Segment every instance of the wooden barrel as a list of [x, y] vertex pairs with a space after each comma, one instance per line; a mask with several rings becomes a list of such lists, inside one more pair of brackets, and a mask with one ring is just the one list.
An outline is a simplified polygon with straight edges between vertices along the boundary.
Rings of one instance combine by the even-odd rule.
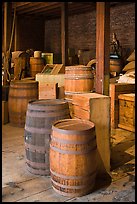
[[10, 82], [9, 95], [8, 101], [9, 113], [9, 120], [11, 124], [11, 125], [19, 127], [24, 127], [25, 123], [25, 122], [27, 107], [29, 100], [33, 100], [38, 99], [38, 83], [37, 81], [27, 80], [15, 80]]
[[89, 92], [93, 90], [94, 82], [94, 77], [92, 73], [92, 69], [89, 65], [89, 67], [82, 65], [78, 65], [76, 66], [69, 66], [65, 67], [65, 94], [74, 93], [78, 93]]
[[97, 151], [95, 129], [94, 123], [85, 120], [75, 119], [67, 119], [61, 120], [55, 122], [52, 126], [52, 134], [50, 144], [50, 164], [51, 180], [53, 189], [62, 195], [70, 197], [76, 196], [80, 196], [85, 195], [92, 191], [93, 187], [94, 187], [97, 167], [96, 154]]
[[117, 59], [116, 57], [116, 59], [114, 58], [112, 59], [110, 59], [110, 72], [117, 72], [119, 74], [120, 73], [122, 68], [121, 63], [121, 59]]
[[49, 143], [52, 126], [52, 123], [60, 119], [70, 118], [68, 103], [64, 100], [56, 99], [43, 99], [41, 100], [31, 101], [28, 103], [28, 107], [26, 116], [25, 133], [25, 140], [26, 160], [27, 170], [34, 174], [44, 175], [48, 175], [50, 174], [49, 165]]
[[31, 57], [30, 58], [30, 73], [31, 77], [36, 77], [34, 76], [38, 73], [41, 73], [42, 69], [43, 71], [44, 66], [44, 62], [43, 58], [39, 57], [41, 58]]

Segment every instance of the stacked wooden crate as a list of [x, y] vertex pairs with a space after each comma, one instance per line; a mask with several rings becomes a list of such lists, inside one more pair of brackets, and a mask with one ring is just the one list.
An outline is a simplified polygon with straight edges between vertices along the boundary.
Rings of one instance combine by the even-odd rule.
[[73, 118], [77, 118], [82, 119], [89, 120], [95, 123], [96, 132], [97, 144], [98, 151], [102, 161], [103, 161], [103, 166], [100, 162], [99, 167], [99, 172], [102, 173], [104, 172], [104, 167], [109, 173], [110, 169], [110, 97], [108, 96], [103, 95], [95, 93], [84, 93], [82, 94], [74, 94], [72, 97], [73, 117]]
[[112, 128], [116, 128], [118, 127], [119, 113], [119, 105], [118, 96], [121, 94], [135, 93], [135, 84], [123, 83], [112, 83], [114, 84], [110, 84], [110, 94], [109, 94], [111, 98], [111, 126]]
[[135, 132], [135, 94], [133, 93], [129, 93], [131, 94], [121, 94], [118, 96], [119, 104], [119, 120], [118, 127], [134, 132]]

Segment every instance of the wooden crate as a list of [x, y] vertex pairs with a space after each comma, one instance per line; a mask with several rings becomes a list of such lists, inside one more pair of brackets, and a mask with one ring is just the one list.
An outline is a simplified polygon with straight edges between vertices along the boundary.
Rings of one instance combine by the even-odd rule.
[[56, 99], [57, 97], [57, 95], [58, 83], [53, 83], [39, 82], [39, 99]]
[[57, 98], [61, 99], [65, 98], [64, 87], [64, 78], [65, 74], [60, 74], [54, 75], [41, 73], [37, 73], [39, 74], [36, 74], [36, 81], [40, 82], [51, 83], [58, 83], [58, 85]]
[[39, 73], [37, 74], [36, 75], [35, 80], [38, 81], [49, 83], [58, 83], [58, 87], [64, 86], [64, 78], [65, 74], [59, 74], [55, 75], [49, 74]]
[[9, 121], [8, 106], [8, 101], [2, 101], [2, 124], [7, 124]]
[[121, 94], [118, 96], [119, 102], [119, 120], [118, 127], [134, 132], [135, 132], [135, 94], [133, 93], [129, 93], [131, 94]]
[[121, 94], [131, 93], [135, 93], [135, 84], [121, 83], [112, 83], [114, 84], [110, 84], [110, 88], [109, 95], [111, 98], [111, 127], [113, 128], [117, 128], [118, 126], [119, 111], [118, 96]]
[[110, 169], [110, 97], [108, 96], [103, 95], [95, 93], [87, 93], [83, 94], [75, 94], [72, 96], [73, 110], [74, 114], [74, 118], [88, 119], [89, 117], [89, 120], [95, 123], [96, 132], [97, 144], [98, 151], [101, 159], [99, 162], [99, 168], [98, 172], [103, 173], [104, 173], [104, 167], [109, 173]]

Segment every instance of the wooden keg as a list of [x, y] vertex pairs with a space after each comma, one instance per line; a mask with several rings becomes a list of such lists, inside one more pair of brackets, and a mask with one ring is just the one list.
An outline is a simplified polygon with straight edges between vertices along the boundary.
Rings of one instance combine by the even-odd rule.
[[43, 71], [44, 66], [44, 62], [43, 58], [39, 57], [41, 58], [35, 57], [37, 58], [33, 57], [30, 57], [30, 73], [31, 77], [36, 77], [34, 76], [38, 73], [41, 73], [42, 69]]
[[53, 189], [62, 195], [70, 197], [76, 196], [80, 196], [85, 195], [92, 191], [95, 183], [96, 174], [97, 168], [96, 154], [97, 150], [95, 128], [94, 123], [89, 121], [77, 119], [67, 119], [61, 120], [55, 122], [52, 126], [52, 134], [50, 144], [50, 164], [51, 180]]
[[64, 100], [58, 99], [43, 99], [41, 100], [29, 101], [28, 106], [26, 117], [25, 132], [25, 140], [26, 160], [27, 170], [34, 174], [45, 175], [49, 175], [50, 172], [49, 167], [49, 144], [51, 131], [52, 127], [52, 123], [60, 119], [70, 118], [68, 103]]
[[65, 95], [67, 94], [78, 93], [89, 92], [93, 90], [94, 82], [94, 77], [92, 73], [92, 68], [87, 66], [81, 65], [78, 65], [74, 66], [69, 66], [65, 67]]
[[114, 58], [110, 59], [110, 72], [115, 72], [119, 74], [120, 73], [122, 68], [121, 63], [121, 59], [117, 58]]
[[37, 81], [27, 80], [15, 80], [10, 82], [9, 95], [8, 101], [9, 115], [9, 120], [11, 124], [11, 125], [19, 127], [24, 127], [25, 123], [25, 122], [27, 107], [29, 100], [33, 100], [38, 99], [38, 83]]

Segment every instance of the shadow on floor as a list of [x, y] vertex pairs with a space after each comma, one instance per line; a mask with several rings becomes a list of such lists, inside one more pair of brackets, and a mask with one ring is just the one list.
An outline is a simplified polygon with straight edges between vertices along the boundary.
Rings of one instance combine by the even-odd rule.
[[131, 154], [126, 152], [128, 149], [134, 147], [135, 143], [135, 141], [133, 140], [124, 140], [120, 142], [113, 147], [112, 146], [111, 155], [111, 171], [112, 171], [117, 168], [134, 159], [136, 157]]

